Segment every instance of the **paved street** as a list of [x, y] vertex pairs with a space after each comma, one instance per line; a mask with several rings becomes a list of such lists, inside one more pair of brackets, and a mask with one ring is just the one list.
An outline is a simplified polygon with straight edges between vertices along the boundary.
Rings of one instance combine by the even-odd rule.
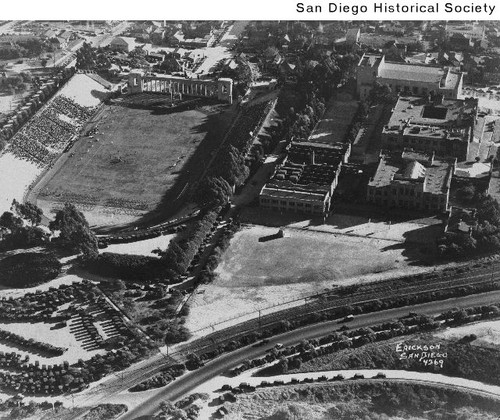
[[[164, 400], [174, 401], [188, 394], [198, 386], [240, 364], [245, 360], [251, 359], [263, 356], [266, 350], [272, 347], [279, 342], [286, 346], [297, 344], [304, 340], [312, 339], [326, 335], [338, 329], [338, 320], [324, 323], [312, 325], [271, 338], [267, 346], [261, 347], [248, 346], [231, 353], [225, 354], [193, 372], [190, 372], [167, 386], [157, 391], [139, 406], [122, 416], [120, 420], [130, 420], [149, 419], [155, 413], [160, 402]], [[408, 315], [409, 311], [429, 315], [437, 315], [444, 311], [457, 307], [465, 307], [491, 304], [500, 302], [500, 291], [481, 294], [412, 306], [382, 311], [375, 313], [356, 316], [354, 320], [348, 324], [351, 329], [371, 326], [394, 320]]]

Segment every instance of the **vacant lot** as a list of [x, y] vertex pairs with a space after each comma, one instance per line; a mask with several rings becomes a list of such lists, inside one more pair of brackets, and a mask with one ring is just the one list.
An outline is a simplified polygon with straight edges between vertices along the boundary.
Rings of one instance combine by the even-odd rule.
[[69, 201], [90, 206], [123, 208], [139, 211], [150, 211], [158, 206], [166, 192], [173, 187], [190, 158], [206, 134], [206, 114], [196, 110], [189, 110], [176, 113], [159, 115], [149, 110], [134, 109], [118, 106], [106, 106], [97, 118], [97, 132], [89, 137], [82, 137], [71, 151], [64, 165], [49, 175], [49, 179], [43, 187], [39, 196], [44, 203]]
[[496, 348], [500, 345], [500, 323], [499, 319], [494, 321], [486, 321], [447, 329], [436, 334], [437, 337], [448, 339], [460, 339], [467, 335], [474, 334], [478, 338], [471, 343], [473, 345]]
[[[394, 227], [390, 231], [384, 223], [363, 224], [358, 221], [350, 221], [355, 224], [361, 223], [358, 233], [353, 228], [335, 227], [325, 225], [313, 227], [290, 225], [286, 228], [284, 238], [260, 242], [259, 239], [277, 233], [277, 228], [250, 225], [236, 234], [216, 271], [217, 277], [210, 286], [199, 288], [197, 294], [191, 301], [191, 311], [186, 324], [193, 332], [218, 322], [295, 299], [299, 299], [322, 291], [335, 285], [343, 285], [375, 280], [385, 277], [429, 269], [415, 264], [415, 258], [423, 257], [418, 250], [419, 245], [405, 244], [405, 240]], [[381, 229], [374, 237], [367, 234], [373, 233], [379, 224]], [[420, 229], [417, 225], [407, 229]]]

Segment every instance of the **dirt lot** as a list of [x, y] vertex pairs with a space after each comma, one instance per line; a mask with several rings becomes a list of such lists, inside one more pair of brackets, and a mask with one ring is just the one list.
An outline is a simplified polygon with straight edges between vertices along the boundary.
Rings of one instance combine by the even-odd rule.
[[435, 335], [438, 337], [446, 339], [459, 339], [470, 334], [474, 334], [478, 337], [471, 344], [479, 346], [491, 347], [492, 348], [497, 348], [500, 343], [500, 323], [499, 319], [494, 321], [486, 321], [447, 329]]
[[[285, 229], [285, 238], [259, 242], [259, 239], [277, 233], [277, 228], [249, 225], [236, 234], [216, 271], [217, 279], [208, 286], [201, 287], [190, 302], [191, 311], [186, 324], [192, 332], [222, 321], [320, 292], [335, 285], [343, 285], [375, 280], [385, 277], [395, 276], [430, 269], [419, 264], [420, 259], [426, 257], [420, 253], [421, 243], [406, 243], [407, 231], [422, 234], [422, 225], [407, 223], [400, 227], [390, 227], [384, 223], [367, 223], [362, 220], [346, 220], [342, 226], [340, 219], [330, 225], [307, 226], [307, 222], [290, 224]], [[419, 237], [417, 242], [426, 241]]]

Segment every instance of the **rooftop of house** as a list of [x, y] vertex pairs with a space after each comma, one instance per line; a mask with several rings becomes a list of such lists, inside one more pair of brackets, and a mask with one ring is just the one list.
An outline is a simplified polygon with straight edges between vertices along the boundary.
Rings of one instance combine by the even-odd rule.
[[421, 184], [423, 192], [433, 194], [440, 194], [445, 193], [449, 190], [454, 163], [451, 161], [436, 159], [431, 155], [427, 155], [427, 162], [420, 160], [419, 161], [411, 159], [411, 154], [403, 152], [402, 154], [396, 155], [382, 155], [374, 177], [369, 182], [369, 186], [377, 188], [381, 188], [389, 186], [394, 183]]
[[115, 37], [111, 42], [111, 44], [116, 45], [114, 44], [119, 44], [121, 45], [126, 44], [130, 47], [132, 47], [132, 48], [136, 46], [136, 42], [134, 38], [130, 37]]

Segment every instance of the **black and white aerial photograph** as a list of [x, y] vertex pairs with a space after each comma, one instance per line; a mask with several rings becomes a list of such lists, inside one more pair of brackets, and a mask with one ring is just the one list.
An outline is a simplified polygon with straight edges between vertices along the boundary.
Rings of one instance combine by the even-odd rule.
[[317, 20], [0, 20], [0, 420], [492, 420], [500, 418], [500, 21], [418, 20]]

